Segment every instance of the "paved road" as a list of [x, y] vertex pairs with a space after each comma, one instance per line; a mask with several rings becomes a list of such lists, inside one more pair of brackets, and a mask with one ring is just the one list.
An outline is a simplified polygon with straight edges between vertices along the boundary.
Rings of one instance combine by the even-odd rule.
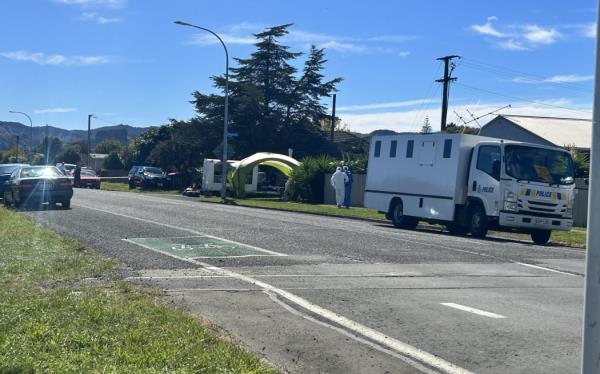
[[542, 247], [513, 241], [469, 239], [432, 232], [396, 230], [389, 225], [300, 214], [200, 203], [191, 198], [86, 190], [77, 190], [70, 210], [48, 210], [25, 213], [87, 243], [98, 252], [116, 258], [130, 269], [129, 281], [164, 288], [166, 297], [187, 311], [200, 315], [285, 373], [577, 373], [579, 360], [584, 258], [583, 250], [554, 247]]

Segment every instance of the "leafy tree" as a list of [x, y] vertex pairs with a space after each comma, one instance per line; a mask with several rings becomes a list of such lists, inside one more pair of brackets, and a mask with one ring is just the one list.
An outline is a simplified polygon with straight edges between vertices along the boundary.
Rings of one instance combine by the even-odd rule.
[[334, 172], [338, 163], [334, 158], [327, 156], [319, 156], [315, 157], [307, 157], [301, 160], [302, 164], [293, 170], [288, 183], [289, 188], [288, 195], [294, 200], [299, 200], [306, 201], [310, 203], [323, 203], [324, 199], [324, 178], [325, 174]]
[[78, 140], [80, 141], [76, 141], [69, 144], [69, 147], [76, 149], [79, 154], [82, 155], [87, 155], [88, 151], [88, 146], [87, 141], [83, 140]]
[[[247, 59], [235, 59], [239, 66], [231, 68], [230, 81], [230, 131], [239, 133], [238, 137], [232, 140], [235, 145], [238, 159], [259, 151], [268, 151], [286, 153], [289, 147], [303, 154], [316, 154], [323, 149], [313, 150], [297, 143], [293, 136], [299, 132], [298, 127], [304, 128], [301, 132], [317, 143], [327, 142], [322, 133], [314, 130], [320, 125], [320, 121], [325, 113], [325, 109], [320, 103], [320, 98], [331, 95], [341, 78], [323, 83], [321, 71], [326, 61], [323, 49], [312, 48], [301, 75], [297, 77], [297, 69], [291, 64], [302, 54], [290, 51], [288, 47], [280, 44], [279, 39], [287, 34], [290, 24], [268, 28], [254, 36], [257, 38], [256, 51]], [[200, 120], [204, 121], [207, 128], [222, 128], [224, 97], [216, 94], [207, 95], [196, 91], [192, 102], [196, 107]], [[226, 84], [223, 76], [213, 77], [214, 86], [222, 90]], [[335, 153], [335, 148], [331, 147], [326, 151]]]
[[479, 128], [472, 127], [465, 125], [457, 125], [454, 123], [448, 123], [446, 127], [446, 132], [449, 133], [460, 133], [476, 135], [479, 134]]
[[57, 137], [51, 136], [49, 137], [44, 137], [41, 143], [37, 148], [37, 152], [43, 153], [45, 158], [44, 159], [44, 163], [52, 164], [52, 163], [56, 162], [56, 157], [61, 151], [63, 147], [63, 142]]
[[573, 161], [573, 163], [575, 178], [589, 178], [590, 160], [590, 154], [586, 152], [582, 152], [573, 146], [568, 146], [567, 148], [571, 154]]
[[109, 154], [114, 151], [115, 152], [120, 153], [123, 149], [123, 144], [120, 142], [116, 140], [103, 140], [102, 142], [98, 143], [94, 149], [95, 153], [104, 154]]
[[70, 147], [66, 149], [58, 155], [56, 157], [56, 161], [61, 162], [75, 164], [81, 161], [81, 156], [79, 152], [79, 150], [77, 146], [70, 146]]
[[112, 150], [106, 158], [105, 158], [103, 166], [104, 169], [113, 170], [120, 170], [124, 169], [124, 166], [117, 152]]

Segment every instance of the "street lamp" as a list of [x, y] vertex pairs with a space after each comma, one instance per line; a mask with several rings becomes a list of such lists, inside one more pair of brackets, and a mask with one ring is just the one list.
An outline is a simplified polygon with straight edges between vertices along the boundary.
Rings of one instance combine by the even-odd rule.
[[223, 137], [222, 160], [222, 170], [221, 193], [221, 198], [224, 202], [226, 199], [226, 191], [228, 147], [228, 98], [228, 80], [229, 64], [228, 51], [224, 42], [216, 33], [206, 28], [194, 25], [179, 20], [174, 22], [175, 24], [183, 26], [193, 27], [210, 33], [216, 37], [220, 41], [225, 51], [226, 63], [225, 78], [226, 76], [225, 94], [224, 117]]
[[21, 114], [27, 117], [30, 123], [30, 133], [29, 152], [29, 158], [31, 162], [32, 160], [33, 146], [33, 126], [31, 118], [29, 115], [23, 112], [9, 110], [9, 113], [17, 114]]

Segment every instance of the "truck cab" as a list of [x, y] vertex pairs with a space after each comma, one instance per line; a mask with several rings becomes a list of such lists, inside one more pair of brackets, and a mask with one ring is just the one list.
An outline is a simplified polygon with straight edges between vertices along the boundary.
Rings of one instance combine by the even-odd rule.
[[488, 227], [509, 228], [518, 231], [530, 233], [534, 242], [538, 244], [546, 244], [552, 230], [571, 230], [573, 222], [572, 213], [574, 194], [573, 162], [570, 154], [565, 150], [537, 145], [512, 142], [481, 142], [474, 147], [469, 173], [468, 194], [471, 205], [470, 227], [474, 236], [484, 236]]

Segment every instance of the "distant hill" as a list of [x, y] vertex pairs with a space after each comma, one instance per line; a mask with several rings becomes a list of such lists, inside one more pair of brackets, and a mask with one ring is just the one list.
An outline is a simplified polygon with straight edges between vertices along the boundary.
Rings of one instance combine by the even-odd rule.
[[[119, 141], [124, 144], [127, 144], [128, 140], [138, 136], [149, 128], [135, 127], [124, 125], [117, 125], [95, 128], [91, 130], [91, 138], [92, 148], [101, 141], [112, 139]], [[18, 122], [8, 122], [0, 121], [0, 151], [14, 146], [16, 137], [19, 136], [22, 145], [28, 145], [30, 134], [30, 127]], [[40, 144], [47, 131], [49, 136], [54, 136], [59, 138], [66, 144], [82, 140], [87, 141], [87, 130], [68, 130], [50, 126], [46, 130], [46, 126], [33, 126], [33, 142], [34, 146]]]

